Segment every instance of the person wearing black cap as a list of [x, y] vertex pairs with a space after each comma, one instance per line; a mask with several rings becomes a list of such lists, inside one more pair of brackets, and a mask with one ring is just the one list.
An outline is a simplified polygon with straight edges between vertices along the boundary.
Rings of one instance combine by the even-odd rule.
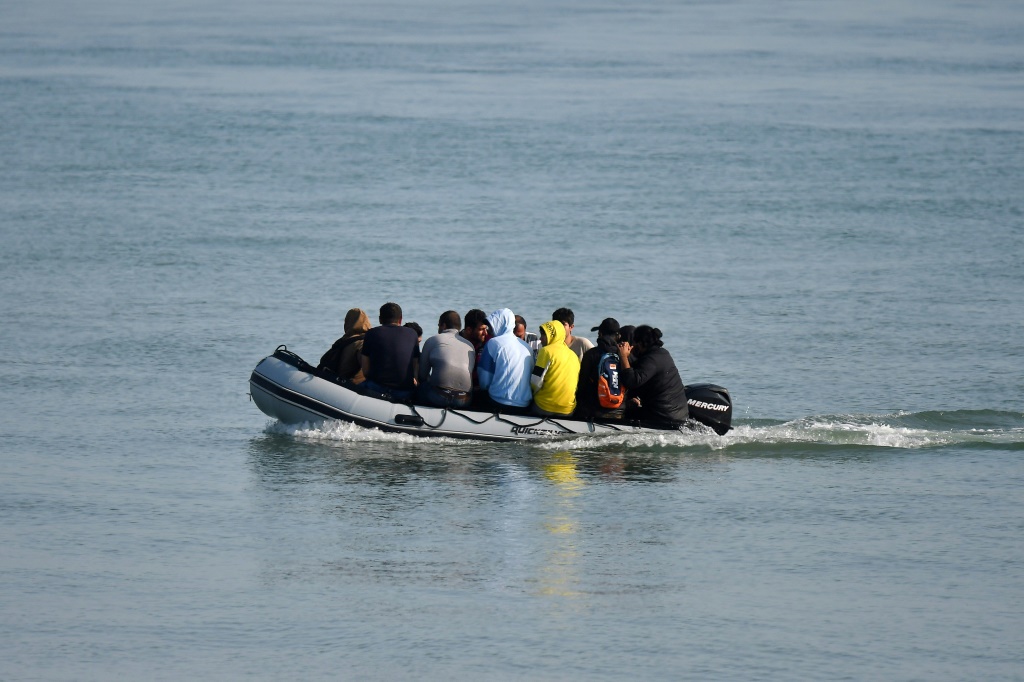
[[[605, 318], [599, 326], [590, 330], [598, 332], [597, 344], [582, 355], [580, 377], [577, 386], [577, 410], [575, 417], [588, 420], [599, 419], [614, 419], [623, 417], [624, 408], [611, 406], [617, 401], [624, 404], [624, 390], [619, 383], [618, 378], [619, 361], [618, 346], [620, 327], [618, 322], [613, 318]], [[601, 395], [605, 396], [603, 405]]]

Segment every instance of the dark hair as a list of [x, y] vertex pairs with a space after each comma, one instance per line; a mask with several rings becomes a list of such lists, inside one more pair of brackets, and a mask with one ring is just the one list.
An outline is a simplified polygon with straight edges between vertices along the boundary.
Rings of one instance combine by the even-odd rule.
[[444, 329], [450, 329], [461, 330], [461, 319], [458, 313], [452, 309], [443, 313], [438, 320], [438, 326]]
[[399, 322], [402, 318], [402, 309], [397, 303], [387, 302], [379, 308], [379, 320], [380, 324], [390, 324]]
[[473, 329], [486, 322], [486, 313], [479, 309], [472, 309], [467, 312], [464, 319], [465, 323], [465, 328]]
[[636, 327], [632, 325], [627, 325], [621, 327], [619, 331], [619, 337], [620, 341], [624, 341], [633, 344], [634, 340], [634, 334]]
[[572, 310], [568, 308], [559, 308], [552, 313], [552, 319], [568, 325], [574, 325], [574, 314]]
[[633, 335], [635, 344], [641, 344], [647, 349], [661, 347], [665, 344], [661, 341], [662, 335], [661, 330], [647, 325], [639, 325], [635, 330]]
[[413, 329], [416, 333], [418, 337], [422, 337], [423, 333], [423, 329], [418, 323], [414, 322], [409, 322], [402, 325], [406, 327]]
[[522, 324], [525, 328], [527, 325], [526, 321], [524, 317], [520, 315], [515, 315], [515, 324], [517, 325]]

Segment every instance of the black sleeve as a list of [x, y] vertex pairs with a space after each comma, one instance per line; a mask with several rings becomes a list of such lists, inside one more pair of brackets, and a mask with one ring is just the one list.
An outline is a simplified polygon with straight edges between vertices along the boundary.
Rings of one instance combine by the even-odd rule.
[[625, 388], [630, 389], [634, 389], [643, 385], [653, 376], [657, 369], [655, 361], [648, 354], [638, 359], [629, 369], [622, 369], [620, 372], [620, 381]]

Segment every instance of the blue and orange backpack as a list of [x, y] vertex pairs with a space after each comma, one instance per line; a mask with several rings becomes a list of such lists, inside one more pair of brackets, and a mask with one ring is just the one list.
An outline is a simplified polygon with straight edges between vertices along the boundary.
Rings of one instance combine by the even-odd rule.
[[622, 407], [625, 396], [620, 384], [618, 370], [620, 359], [617, 353], [603, 353], [598, 365], [597, 393], [600, 406], [606, 409], [617, 409]]

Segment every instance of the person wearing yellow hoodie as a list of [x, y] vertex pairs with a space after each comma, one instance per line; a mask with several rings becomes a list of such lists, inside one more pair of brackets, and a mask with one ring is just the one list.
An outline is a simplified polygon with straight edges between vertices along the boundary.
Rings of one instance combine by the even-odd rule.
[[576, 408], [576, 390], [580, 372], [580, 362], [578, 356], [565, 344], [566, 334], [565, 326], [561, 322], [554, 320], [540, 324], [542, 346], [537, 355], [531, 379], [531, 388], [533, 392], [532, 412], [541, 416], [570, 416]]

